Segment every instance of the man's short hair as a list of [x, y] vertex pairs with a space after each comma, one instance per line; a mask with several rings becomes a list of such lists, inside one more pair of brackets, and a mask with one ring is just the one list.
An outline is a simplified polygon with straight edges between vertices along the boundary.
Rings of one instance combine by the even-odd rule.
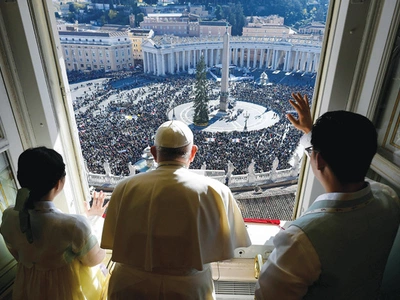
[[377, 150], [377, 133], [375, 128], [371, 121], [366, 117], [356, 113], [345, 111], [333, 111], [326, 113], [319, 117], [313, 126], [312, 131], [311, 142], [314, 151], [319, 152], [330, 167], [337, 178], [342, 183], [353, 183], [363, 181], [370, 166], [372, 160]]
[[163, 160], [172, 161], [173, 161], [179, 158], [186, 158], [186, 159], [190, 157], [191, 145], [190, 143], [189, 145], [177, 148], [171, 148], [156, 146], [157, 151], [159, 156], [161, 156]]

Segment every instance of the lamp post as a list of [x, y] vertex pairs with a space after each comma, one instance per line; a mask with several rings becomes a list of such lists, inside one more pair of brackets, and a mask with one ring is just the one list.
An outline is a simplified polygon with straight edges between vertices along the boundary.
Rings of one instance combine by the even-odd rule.
[[248, 111], [244, 111], [243, 116], [245, 119], [244, 131], [248, 130], [247, 129], [247, 123], [250, 116], [250, 113]]

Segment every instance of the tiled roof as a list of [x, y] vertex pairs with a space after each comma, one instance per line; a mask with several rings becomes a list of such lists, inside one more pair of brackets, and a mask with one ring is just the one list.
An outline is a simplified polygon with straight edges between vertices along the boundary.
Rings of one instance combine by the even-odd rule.
[[[227, 22], [215, 21], [201, 21], [200, 20], [199, 25], [204, 26], [226, 26], [227, 24]], [[230, 23], [229, 26], [231, 26]]]
[[123, 37], [127, 37], [129, 35], [124, 31], [125, 32], [117, 31], [108, 32], [100, 31], [59, 31], [59, 35], [62, 36], [69, 36], [96, 37], [111, 37], [115, 36], [115, 37], [119, 36]]
[[234, 196], [236, 200], [244, 218], [267, 219], [292, 220], [292, 218], [295, 200], [295, 194], [297, 187], [297, 185], [282, 188], [281, 187], [264, 190], [260, 193], [256, 193], [255, 191], [239, 192], [235, 192]]

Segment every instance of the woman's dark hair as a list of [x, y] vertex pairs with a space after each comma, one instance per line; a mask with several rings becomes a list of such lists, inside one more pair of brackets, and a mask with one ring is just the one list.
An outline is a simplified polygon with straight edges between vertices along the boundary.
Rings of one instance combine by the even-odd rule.
[[337, 178], [342, 183], [353, 183], [363, 181], [370, 166], [372, 160], [377, 150], [377, 132], [372, 122], [364, 116], [352, 112], [344, 111], [332, 111], [324, 114], [313, 124], [311, 142], [314, 151], [319, 152], [320, 154], [328, 164]]
[[30, 190], [30, 195], [25, 205], [27, 209], [32, 209], [34, 202], [39, 200], [51, 190], [61, 178], [65, 177], [65, 165], [62, 156], [54, 150], [44, 147], [38, 147], [36, 148], [32, 148], [25, 151], [19, 156], [17, 178], [22, 188], [26, 188]]

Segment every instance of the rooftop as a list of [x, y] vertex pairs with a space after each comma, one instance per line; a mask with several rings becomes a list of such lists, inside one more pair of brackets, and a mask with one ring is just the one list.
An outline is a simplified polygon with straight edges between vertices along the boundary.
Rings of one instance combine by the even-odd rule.
[[228, 22], [220, 21], [201, 21], [200, 20], [199, 25], [204, 26], [227, 26], [225, 25], [231, 26]]
[[109, 32], [103, 31], [59, 31], [59, 35], [62, 36], [79, 36], [102, 37], [118, 37], [116, 36], [126, 37], [128, 36], [127, 32], [123, 31], [113, 31]]
[[234, 192], [234, 196], [242, 213], [243, 218], [266, 219], [288, 220], [292, 220], [292, 215], [293, 215], [297, 185], [289, 185], [291, 186], [273, 188], [267, 189], [260, 192], [251, 191], [241, 192]]

